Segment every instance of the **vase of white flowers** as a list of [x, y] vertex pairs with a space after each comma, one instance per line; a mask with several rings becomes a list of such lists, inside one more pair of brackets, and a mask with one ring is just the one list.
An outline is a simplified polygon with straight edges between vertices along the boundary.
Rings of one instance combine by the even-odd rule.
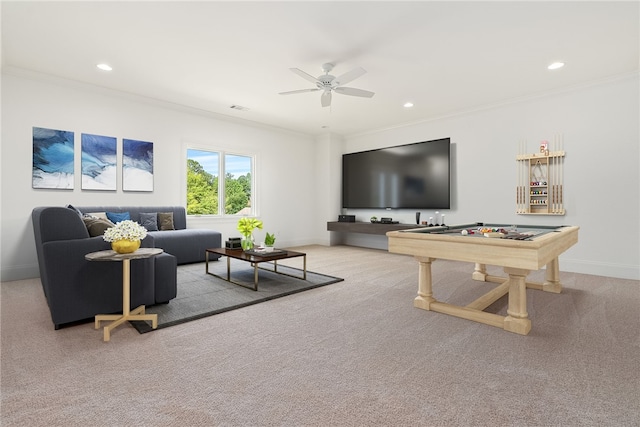
[[131, 220], [125, 220], [119, 222], [113, 227], [108, 228], [104, 233], [103, 238], [106, 241], [111, 243], [112, 249], [118, 253], [131, 253], [136, 251], [140, 246], [142, 238], [143, 240], [147, 235], [147, 229], [136, 222]]
[[254, 248], [255, 242], [253, 235], [253, 230], [257, 228], [262, 230], [263, 226], [263, 222], [255, 218], [251, 218], [243, 217], [238, 222], [237, 229], [241, 233], [243, 237], [241, 241], [241, 245], [243, 250], [250, 250]]

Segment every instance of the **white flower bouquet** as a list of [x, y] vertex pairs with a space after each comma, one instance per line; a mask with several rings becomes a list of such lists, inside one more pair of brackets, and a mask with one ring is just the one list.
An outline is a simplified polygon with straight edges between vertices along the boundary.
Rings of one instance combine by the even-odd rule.
[[124, 220], [119, 222], [113, 227], [108, 228], [104, 233], [103, 239], [108, 242], [113, 242], [123, 240], [135, 241], [144, 239], [147, 235], [147, 230], [143, 226], [132, 220]]

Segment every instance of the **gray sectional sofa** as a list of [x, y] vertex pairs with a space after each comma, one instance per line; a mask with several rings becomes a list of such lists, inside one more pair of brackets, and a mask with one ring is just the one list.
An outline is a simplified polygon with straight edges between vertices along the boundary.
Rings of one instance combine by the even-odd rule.
[[128, 212], [131, 220], [139, 221], [142, 214], [163, 213], [165, 218], [171, 217], [172, 230], [149, 231], [141, 246], [162, 248], [165, 253], [148, 259], [132, 260], [131, 265], [131, 309], [143, 304], [148, 306], [161, 303], [167, 303], [177, 295], [177, 265], [205, 261], [205, 249], [221, 246], [221, 234], [214, 230], [186, 228], [186, 213], [184, 207], [174, 206], [143, 207], [139, 206], [112, 206], [54, 207], [36, 207], [32, 213], [32, 220], [41, 281], [55, 328], [59, 329], [63, 325], [93, 318], [97, 314], [117, 313], [122, 311], [122, 264], [115, 262], [91, 262], [84, 259], [86, 253], [110, 249], [110, 243], [104, 241], [101, 235], [91, 235], [82, 215], [87, 214]]
[[162, 248], [165, 252], [175, 256], [179, 265], [205, 261], [205, 249], [221, 247], [221, 233], [207, 229], [188, 229], [186, 222], [186, 209], [181, 206], [154, 206], [150, 207], [134, 206], [74, 206], [81, 214], [110, 212], [117, 213], [128, 212], [131, 220], [139, 222], [142, 213], [171, 213], [173, 220], [173, 230], [149, 231], [141, 246], [148, 247]]

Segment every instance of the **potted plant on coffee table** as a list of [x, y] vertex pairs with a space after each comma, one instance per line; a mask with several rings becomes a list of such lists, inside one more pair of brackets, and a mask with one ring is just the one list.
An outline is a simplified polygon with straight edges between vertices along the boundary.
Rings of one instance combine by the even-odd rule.
[[265, 248], [266, 252], [272, 252], [274, 248], [275, 241], [276, 239], [274, 234], [271, 234], [267, 232], [264, 240]]

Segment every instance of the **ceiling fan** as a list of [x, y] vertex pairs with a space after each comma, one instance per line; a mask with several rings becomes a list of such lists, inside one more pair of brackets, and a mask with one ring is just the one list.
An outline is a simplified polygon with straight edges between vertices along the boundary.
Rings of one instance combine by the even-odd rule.
[[352, 81], [366, 73], [366, 70], [360, 67], [354, 69], [338, 77], [329, 74], [333, 68], [334, 64], [326, 63], [321, 66], [325, 74], [316, 78], [305, 72], [296, 68], [290, 68], [291, 71], [303, 78], [315, 84], [316, 88], [296, 90], [292, 91], [282, 92], [279, 94], [284, 95], [318, 91], [323, 91], [321, 98], [321, 103], [322, 107], [327, 107], [331, 105], [332, 91], [341, 94], [369, 98], [373, 97], [374, 92], [348, 87], [344, 87], [343, 85]]

